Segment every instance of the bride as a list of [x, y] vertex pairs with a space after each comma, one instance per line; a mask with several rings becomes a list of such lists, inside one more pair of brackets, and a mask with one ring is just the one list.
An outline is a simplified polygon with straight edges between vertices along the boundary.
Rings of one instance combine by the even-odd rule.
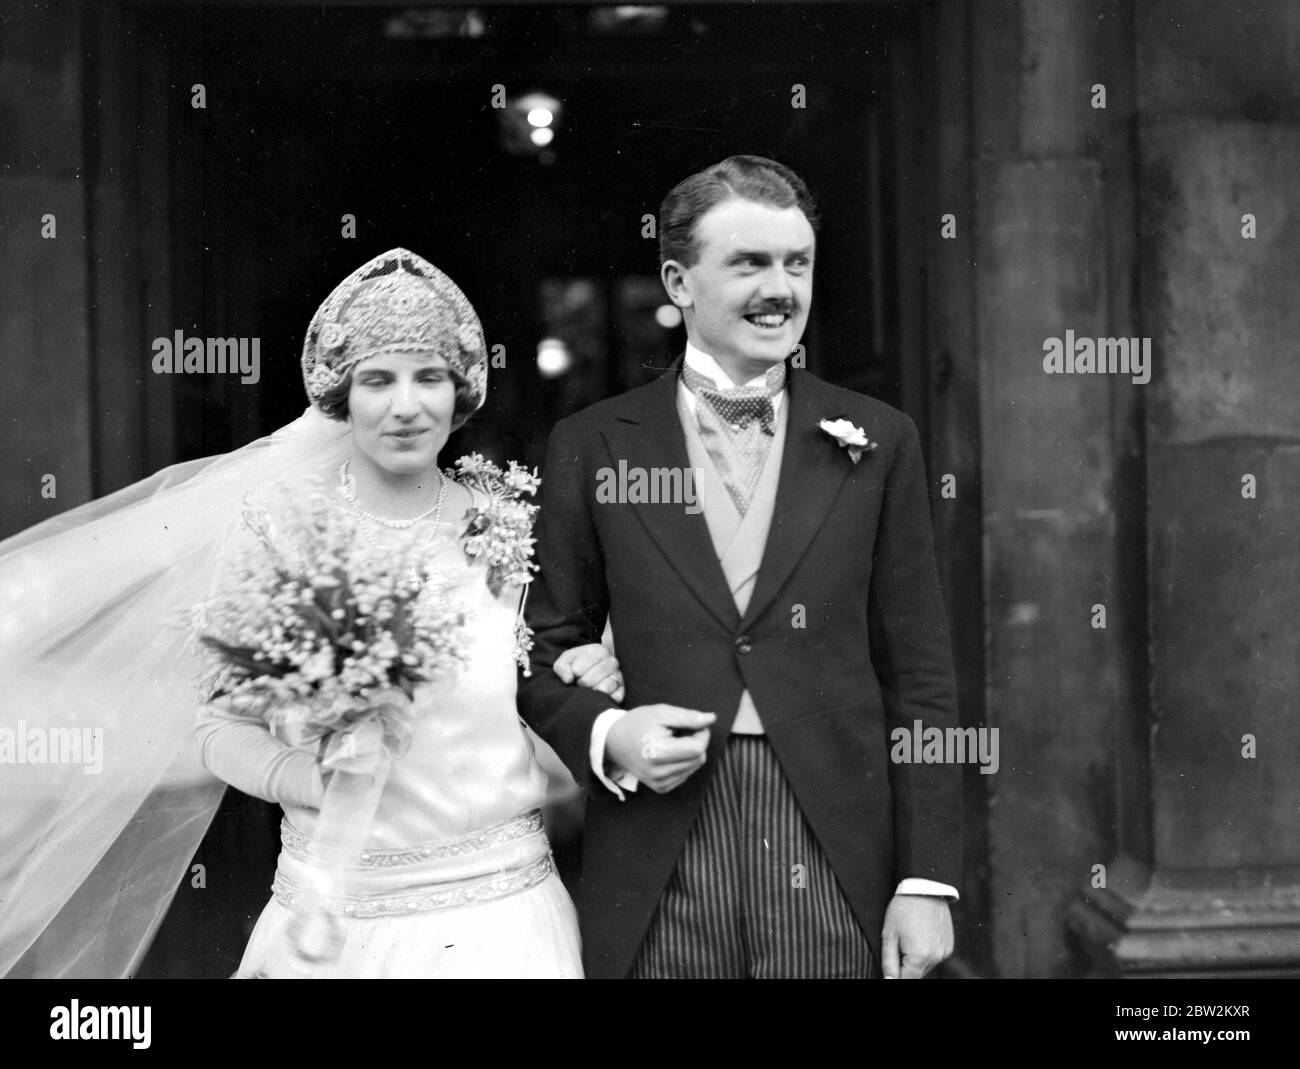
[[[92, 694], [103, 712], [102, 778], [36, 760], [19, 767], [17, 802], [0, 821], [0, 973], [50, 976], [129, 975], [137, 966], [221, 795], [203, 767], [226, 783], [283, 807], [282, 844], [272, 895], [250, 939], [237, 976], [400, 977], [581, 977], [578, 932], [572, 904], [556, 873], [541, 818], [548, 780], [515, 707], [517, 645], [523, 638], [519, 586], [490, 582], [490, 555], [468, 553], [469, 519], [491, 502], [475, 480], [442, 473], [438, 458], [450, 434], [484, 403], [487, 357], [478, 318], [460, 290], [430, 263], [400, 248], [373, 259], [344, 280], [320, 307], [309, 328], [301, 362], [311, 409], [286, 429], [225, 457], [182, 465], [1, 544], [0, 636], [17, 644], [5, 657], [7, 688], [3, 722], [22, 714], [24, 738], [82, 727]], [[192, 727], [198, 655], [187, 635], [157, 625], [221, 587], [232, 549], [248, 541], [232, 520], [251, 491], [324, 479], [377, 553], [416, 551], [444, 597], [465, 613], [465, 658], [454, 674], [415, 687], [410, 745], [393, 763], [362, 847], [329, 890], [330, 954], [306, 956], [294, 912], [327, 869], [316, 841], [318, 814], [328, 786], [315, 745], [292, 744], [217, 695], [205, 703]], [[617, 662], [599, 646], [586, 646], [555, 667], [566, 680], [621, 696]]]

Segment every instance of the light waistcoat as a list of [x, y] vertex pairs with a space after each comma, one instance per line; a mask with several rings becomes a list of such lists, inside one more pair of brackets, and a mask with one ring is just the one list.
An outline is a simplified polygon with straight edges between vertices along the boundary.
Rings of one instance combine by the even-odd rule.
[[[739, 613], [743, 616], [753, 591], [774, 512], [785, 439], [788, 404], [779, 405], [775, 418], [773, 440], [748, 508], [742, 517], [717, 470], [701, 438], [695, 417], [686, 401], [690, 391], [679, 382], [677, 404], [690, 464], [697, 472], [696, 489], [713, 545]], [[750, 693], [745, 689], [731, 731], [742, 734], [763, 734], [764, 730]]]

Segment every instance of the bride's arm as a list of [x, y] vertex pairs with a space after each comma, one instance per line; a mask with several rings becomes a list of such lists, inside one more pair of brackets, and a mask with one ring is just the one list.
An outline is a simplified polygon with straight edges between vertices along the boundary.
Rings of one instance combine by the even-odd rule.
[[622, 674], [616, 656], [600, 642], [565, 649], [556, 659], [552, 667], [556, 675], [566, 684], [575, 684], [607, 694], [616, 702], [621, 702], [625, 695]]
[[273, 803], [319, 809], [324, 793], [324, 786], [318, 763], [313, 753], [292, 748], [270, 734], [264, 723], [232, 714], [218, 707], [216, 698], [201, 709], [195, 729], [203, 763], [214, 775], [243, 792]]

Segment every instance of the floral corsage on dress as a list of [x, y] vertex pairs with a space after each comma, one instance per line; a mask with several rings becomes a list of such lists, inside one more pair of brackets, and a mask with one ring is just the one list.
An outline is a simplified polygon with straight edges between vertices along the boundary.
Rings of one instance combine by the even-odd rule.
[[533, 522], [539, 508], [523, 499], [535, 495], [540, 483], [537, 474], [513, 461], [503, 470], [476, 452], [460, 458], [446, 474], [464, 485], [480, 490], [491, 499], [485, 507], [474, 507], [467, 513], [467, 524], [463, 534], [465, 553], [469, 559], [486, 561], [488, 588], [496, 598], [508, 587], [519, 586], [523, 591], [515, 628], [515, 659], [526, 675], [530, 675], [529, 654], [532, 648], [532, 632], [524, 621], [527, 587], [538, 567], [533, 560], [535, 540], [532, 536]]

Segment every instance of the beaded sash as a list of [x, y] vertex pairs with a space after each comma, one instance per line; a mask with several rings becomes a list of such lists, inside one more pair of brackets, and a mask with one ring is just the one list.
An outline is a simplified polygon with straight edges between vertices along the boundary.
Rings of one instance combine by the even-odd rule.
[[[486, 902], [523, 892], [545, 881], [555, 870], [539, 809], [455, 839], [404, 848], [366, 851], [346, 873], [346, 893], [328, 898], [329, 905], [340, 914], [357, 919], [396, 916], [439, 911]], [[312, 848], [310, 840], [286, 820], [281, 825], [282, 849], [272, 889], [276, 901], [291, 909], [319, 870], [321, 855]]]

